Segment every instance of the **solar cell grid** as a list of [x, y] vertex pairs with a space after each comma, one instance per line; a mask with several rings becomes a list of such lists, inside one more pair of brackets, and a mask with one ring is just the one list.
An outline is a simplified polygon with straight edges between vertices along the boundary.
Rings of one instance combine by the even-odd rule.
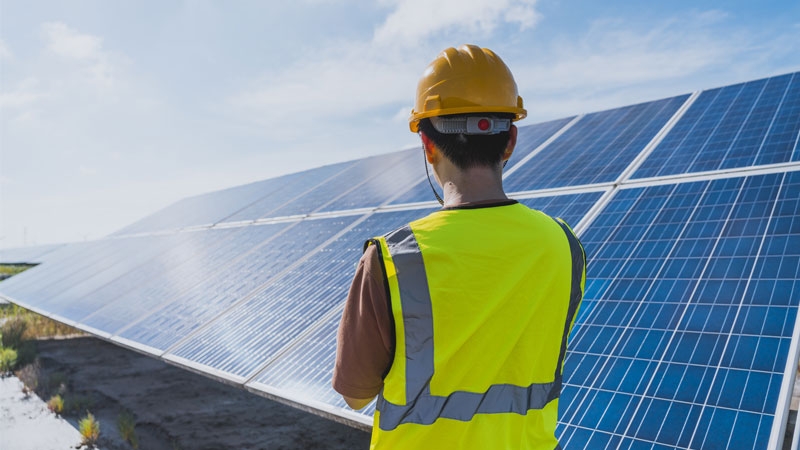
[[141, 239], [134, 239], [94, 241], [74, 245], [57, 255], [53, 255], [53, 264], [45, 264], [20, 274], [8, 280], [8, 284], [3, 284], [3, 292], [13, 298], [19, 297], [35, 304], [42, 304], [58, 293], [71, 287], [76, 281], [93, 275], [116, 265], [126, 263], [117, 259], [116, 254], [120, 251], [128, 251], [142, 245], [146, 247]]
[[633, 178], [640, 178], [793, 161], [799, 160], [796, 149], [800, 128], [800, 75], [795, 73], [704, 91], [683, 117], [635, 173]]
[[2, 287], [2, 292], [12, 297], [24, 293], [26, 288], [34, 288], [55, 281], [61, 277], [68, 276], [75, 268], [67, 263], [84, 254], [88, 254], [99, 245], [93, 241], [66, 245], [58, 249], [51, 253], [48, 260], [51, 264], [42, 264], [18, 274], [11, 278], [4, 281]]
[[[121, 337], [164, 351], [193, 331], [230, 307], [236, 302], [248, 297], [275, 276], [358, 218], [357, 215], [337, 219], [307, 220], [292, 224], [287, 230], [262, 246], [220, 268], [201, 282], [176, 296], [149, 315], [131, 326], [119, 332]], [[276, 224], [256, 227], [274, 228], [275, 233], [290, 224]], [[253, 241], [251, 226], [244, 230], [243, 238], [247, 241]]]
[[[342, 408], [348, 408], [341, 395], [334, 391], [331, 385], [331, 375], [335, 363], [336, 341], [336, 336], [341, 316], [341, 308], [336, 308], [331, 315], [308, 336], [303, 339], [273, 364], [269, 365], [264, 371], [254, 378], [254, 388], [259, 389], [258, 383], [282, 391], [297, 398], [326, 403], [332, 406]], [[359, 412], [370, 418], [374, 412], [374, 403]]]
[[[397, 153], [397, 158], [392, 160], [390, 166], [370, 167], [363, 167], [360, 175], [353, 177], [351, 183], [354, 187], [345, 194], [328, 203], [317, 211], [321, 212], [345, 210], [358, 208], [373, 207], [385, 204], [389, 200], [405, 190], [413, 183], [421, 178], [423, 169], [423, 157], [421, 149], [412, 149]], [[391, 155], [386, 155], [387, 160]]]
[[120, 235], [155, 232], [165, 230], [172, 230], [195, 226], [210, 225], [224, 221], [226, 222], [257, 219], [247, 212], [254, 210], [268, 210], [278, 207], [294, 196], [301, 194], [352, 165], [353, 161], [334, 164], [292, 174], [187, 198], [179, 201], [113, 234]]
[[242, 210], [230, 217], [226, 221], [250, 220], [308, 214], [339, 198], [351, 190], [357, 185], [390, 169], [393, 163], [402, 158], [402, 154], [394, 153], [387, 155], [382, 155], [338, 164], [343, 167], [325, 178], [315, 179], [313, 183], [309, 183], [307, 188], [299, 190], [296, 195], [272, 196], [261, 200]]
[[592, 192], [588, 193], [566, 195], [532, 198], [519, 200], [519, 202], [531, 208], [542, 211], [551, 216], [561, 218], [574, 228], [577, 224], [597, 201], [601, 196], [603, 192]]
[[516, 192], [547, 188], [571, 186], [614, 181], [653, 138], [690, 96], [684, 95], [676, 97], [589, 114], [580, 119], [576, 124], [506, 179], [504, 183], [507, 192]]
[[[585, 303], [578, 317], [565, 370], [567, 374], [561, 408], [565, 412], [559, 430], [563, 446], [582, 445], [576, 439], [612, 439], [617, 434], [617, 448], [660, 445], [669, 448], [715, 448], [749, 449], [764, 448], [769, 435], [795, 321], [798, 297], [794, 284], [777, 291], [773, 272], [763, 270], [773, 257], [792, 259], [799, 252], [778, 244], [771, 251], [767, 243], [776, 238], [798, 239], [800, 226], [779, 235], [779, 225], [787, 230], [778, 213], [795, 207], [800, 193], [797, 173], [790, 173], [622, 190], [582, 237], [590, 259]], [[766, 306], [755, 306], [748, 293], [756, 281], [772, 285]]]
[[[184, 244], [158, 256], [145, 265], [88, 296], [76, 311], [79, 315], [79, 321], [95, 329], [111, 334], [167, 303], [186, 290], [212, 276], [229, 262], [271, 236], [274, 231], [266, 228], [258, 229], [257, 234], [248, 236], [243, 228], [213, 229], [187, 233], [188, 241]], [[142, 283], [137, 286], [133, 282]]]
[[28, 294], [29, 298], [35, 298], [38, 306], [60, 316], [65, 310], [81, 310], [83, 298], [93, 293], [97, 290], [137, 269], [173, 246], [185, 239], [177, 234], [170, 236], [153, 236], [134, 238], [117, 239], [108, 242], [109, 246], [107, 251], [103, 258], [97, 257], [92, 265], [87, 266], [85, 270], [66, 279], [64, 283], [49, 286], [35, 295]]
[[248, 379], [258, 369], [279, 353], [281, 349], [344, 300], [365, 240], [370, 237], [390, 230], [424, 214], [421, 210], [373, 214], [298, 265], [271, 282], [267, 288], [221, 317], [170, 353], [229, 374], [238, 379]]

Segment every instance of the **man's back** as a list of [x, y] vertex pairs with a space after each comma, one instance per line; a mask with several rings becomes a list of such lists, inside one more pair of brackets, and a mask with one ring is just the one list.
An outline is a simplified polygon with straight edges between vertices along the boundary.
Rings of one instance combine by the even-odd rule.
[[[501, 204], [465, 209], [447, 209], [434, 213], [390, 234], [381, 242], [390, 290], [395, 289], [392, 313], [398, 334], [394, 359], [379, 400], [372, 445], [383, 448], [411, 448], [447, 446], [457, 448], [515, 448], [552, 449], [558, 446], [554, 436], [558, 404], [562, 351], [577, 305], [571, 309], [573, 267], [568, 234], [557, 221], [510, 200]], [[577, 277], [582, 277], [583, 258], [581, 253]]]

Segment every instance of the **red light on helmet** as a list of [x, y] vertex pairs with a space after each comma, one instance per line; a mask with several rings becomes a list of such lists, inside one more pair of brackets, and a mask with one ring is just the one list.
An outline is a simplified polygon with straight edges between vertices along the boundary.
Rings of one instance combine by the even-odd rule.
[[470, 116], [436, 116], [430, 118], [435, 129], [441, 133], [446, 134], [468, 134], [489, 135], [507, 131], [511, 128], [511, 120], [507, 119], [492, 117]]

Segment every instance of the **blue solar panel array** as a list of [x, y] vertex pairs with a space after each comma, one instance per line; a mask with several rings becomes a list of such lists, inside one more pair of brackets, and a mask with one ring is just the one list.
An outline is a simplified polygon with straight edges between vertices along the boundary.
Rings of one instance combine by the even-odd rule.
[[513, 192], [614, 181], [685, 102], [688, 96], [681, 96], [672, 98], [590, 114], [582, 118], [571, 128], [505, 181], [506, 191]]
[[800, 130], [800, 74], [795, 73], [711, 90], [703, 92], [684, 117], [635, 174], [634, 178], [639, 178], [796, 161], [800, 161], [800, 152], [797, 148], [797, 137]]
[[[582, 237], [590, 261], [585, 299], [575, 325], [567, 358], [558, 434], [564, 448], [660, 449], [719, 448], [755, 450], [774, 446], [786, 417], [798, 347], [796, 327], [800, 287], [800, 74], [795, 73], [520, 128], [517, 149], [506, 170], [505, 190], [518, 201], [569, 221]], [[24, 257], [44, 263], [0, 284], [0, 296], [116, 342], [261, 393], [362, 426], [370, 424], [373, 405], [360, 412], [351, 412], [330, 386], [336, 332], [344, 300], [365, 240], [429, 213], [436, 206], [424, 175], [422, 150], [409, 150], [338, 164], [185, 199], [104, 239], [48, 249], [0, 251], [0, 262]]]
[[562, 444], [568, 448], [572, 442], [592, 442], [587, 448], [652, 448], [653, 444], [677, 448], [766, 449], [795, 324], [800, 288], [796, 285], [797, 259], [800, 254], [800, 221], [792, 220], [800, 195], [800, 172], [795, 172], [621, 190], [582, 237], [590, 262], [583, 313], [579, 316], [566, 366]]

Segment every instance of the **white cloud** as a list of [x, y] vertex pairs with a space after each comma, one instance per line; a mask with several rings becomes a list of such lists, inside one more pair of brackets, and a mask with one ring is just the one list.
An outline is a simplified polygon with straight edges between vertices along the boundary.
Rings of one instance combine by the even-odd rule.
[[[317, 60], [303, 59], [280, 71], [267, 74], [227, 100], [235, 115], [241, 115], [258, 124], [261, 129], [276, 138], [293, 139], [332, 125], [337, 122], [349, 121], [346, 126], [358, 128], [367, 124], [363, 116], [358, 118], [359, 123], [353, 121], [359, 113], [367, 113], [389, 106], [394, 110], [398, 104], [410, 104], [418, 75], [426, 63], [427, 55], [406, 56], [395, 52], [383, 52], [371, 44], [352, 43], [345, 45], [332, 46], [339, 51], [315, 50], [315, 53], [336, 55], [331, 58]], [[386, 119], [391, 119], [391, 113], [386, 113]], [[298, 121], [307, 125], [298, 126]]]
[[44, 96], [39, 87], [39, 80], [35, 78], [26, 78], [20, 82], [13, 88], [8, 91], [0, 92], [0, 108], [7, 109], [15, 109], [28, 107]]
[[530, 28], [535, 25], [540, 15], [534, 10], [535, 0], [442, 0], [433, 2], [426, 0], [396, 0], [391, 2], [396, 8], [375, 31], [375, 42], [382, 44], [416, 44], [423, 41], [433, 35], [456, 28], [468, 30], [473, 33], [491, 34], [501, 22], [516, 24], [522, 29]]
[[13, 59], [13, 54], [6, 44], [5, 44], [4, 40], [0, 39], [0, 60], [9, 60]]
[[395, 122], [404, 122], [408, 121], [411, 114], [413, 108], [409, 106], [410, 107], [404, 107], [400, 108], [397, 112], [391, 119]]
[[[308, 53], [321, 57], [300, 58], [287, 67], [266, 73], [227, 99], [228, 109], [258, 125], [262, 131], [279, 138], [294, 139], [315, 130], [323, 124], [351, 118], [359, 114], [374, 115], [376, 110], [381, 110], [382, 120], [391, 121], [398, 107], [410, 108], [417, 80], [432, 56], [442, 49], [431, 37], [461, 33], [489, 35], [502, 25], [523, 29], [532, 27], [538, 19], [533, 0], [500, 0], [493, 2], [473, 0], [448, 0], [429, 3], [423, 0], [392, 0], [383, 4], [392, 7], [377, 29], [371, 41], [329, 42], [319, 47], [309, 49]], [[287, 126], [287, 120], [302, 120], [308, 127]], [[413, 52], [405, 46], [416, 43]]]
[[81, 33], [60, 22], [48, 22], [41, 25], [41, 30], [49, 50], [62, 57], [70, 59], [84, 60], [89, 59], [96, 59], [102, 56], [102, 39], [96, 36]]
[[117, 81], [118, 76], [117, 71], [119, 65], [124, 63], [117, 58], [103, 49], [103, 38], [80, 32], [60, 22], [48, 22], [41, 25], [40, 30], [47, 49], [66, 62], [72, 62], [81, 66], [81, 76], [98, 87], [109, 88]]

